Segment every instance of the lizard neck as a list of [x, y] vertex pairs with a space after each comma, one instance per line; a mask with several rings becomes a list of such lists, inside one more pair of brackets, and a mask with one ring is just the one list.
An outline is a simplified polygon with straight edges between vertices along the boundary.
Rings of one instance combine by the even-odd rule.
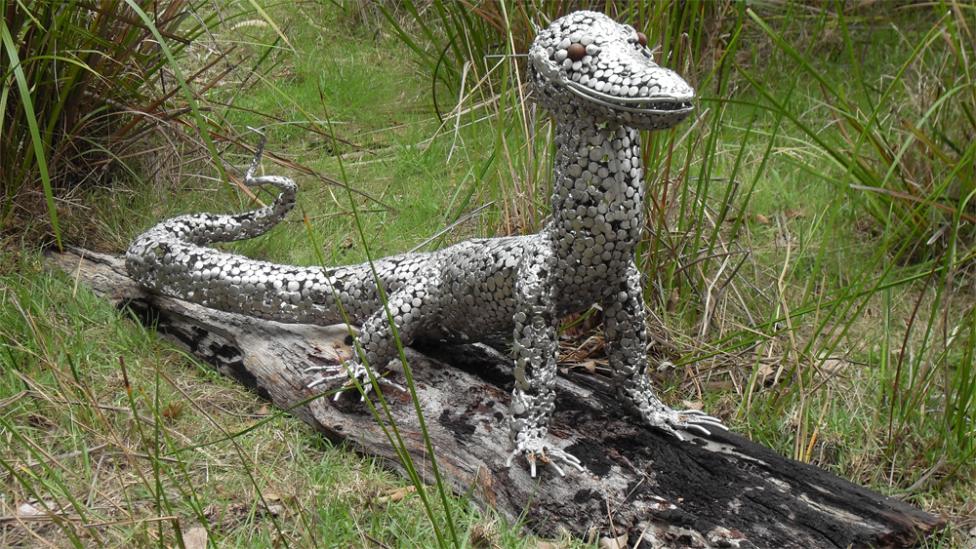
[[552, 197], [552, 218], [547, 229], [555, 244], [557, 258], [564, 267], [576, 271], [598, 270], [600, 275], [626, 271], [618, 269], [632, 262], [643, 225], [644, 184], [638, 131], [630, 127], [606, 124], [589, 117], [578, 114], [574, 117], [557, 117], [554, 191]]

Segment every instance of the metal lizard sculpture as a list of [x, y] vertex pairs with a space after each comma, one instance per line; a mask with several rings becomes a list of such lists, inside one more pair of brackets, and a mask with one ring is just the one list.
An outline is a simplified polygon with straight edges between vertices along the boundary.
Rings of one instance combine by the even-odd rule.
[[[374, 261], [375, 273], [386, 292], [389, 312], [404, 345], [420, 337], [474, 341], [487, 334], [512, 333], [516, 383], [510, 407], [510, 428], [514, 449], [506, 464], [523, 453], [535, 477], [537, 460], [564, 474], [557, 460], [582, 470], [579, 459], [547, 442], [548, 421], [554, 408], [558, 320], [567, 313], [582, 311], [596, 303], [603, 307], [610, 369], [619, 394], [642, 422], [682, 438], [678, 431], [693, 429], [708, 435], [707, 427], [724, 428], [718, 419], [696, 411], [675, 411], [656, 398], [647, 375], [646, 332], [640, 276], [633, 258], [643, 226], [644, 182], [641, 163], [639, 130], [669, 129], [691, 113], [694, 91], [675, 73], [654, 63], [644, 35], [599, 13], [580, 11], [559, 18], [538, 34], [529, 51], [529, 80], [534, 99], [554, 116], [556, 149], [552, 215], [541, 232], [524, 236], [469, 240], [435, 252], [397, 255]], [[342, 309], [359, 326], [360, 356], [341, 365], [316, 369], [326, 373], [309, 386], [350, 376], [367, 392], [371, 387], [368, 366], [383, 367], [397, 355], [393, 333], [369, 263], [331, 268], [288, 266], [259, 261], [205, 247], [208, 243], [246, 239], [262, 234], [278, 223], [295, 204], [296, 185], [290, 178], [253, 175], [261, 154], [260, 148], [245, 178], [246, 185], [275, 185], [281, 192], [270, 206], [237, 215], [191, 214], [163, 221], [135, 239], [125, 256], [129, 273], [148, 289], [218, 309], [288, 323], [330, 324], [343, 322]]]

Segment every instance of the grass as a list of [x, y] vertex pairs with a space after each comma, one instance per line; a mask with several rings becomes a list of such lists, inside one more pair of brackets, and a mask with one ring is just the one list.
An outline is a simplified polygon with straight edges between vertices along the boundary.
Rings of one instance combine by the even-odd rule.
[[[657, 357], [678, 365], [657, 380], [669, 402], [702, 401], [737, 430], [782, 452], [956, 519], [941, 546], [962, 546], [973, 515], [976, 313], [971, 289], [972, 225], [966, 223], [972, 174], [971, 85], [971, 7], [951, 2], [939, 14], [919, 9], [906, 14], [806, 9], [793, 2], [756, 12], [692, 3], [642, 10], [611, 3], [621, 19], [641, 21], [667, 63], [692, 79], [701, 97], [698, 121], [653, 138], [646, 146], [653, 200], [647, 214], [657, 239], [647, 242], [639, 258], [651, 281], [646, 295], [654, 313]], [[332, 447], [306, 428], [184, 356], [59, 274], [44, 271], [37, 247], [9, 232], [0, 259], [0, 518], [36, 512], [39, 518], [0, 521], [0, 544], [179, 546], [194, 527], [204, 528], [214, 546], [237, 545], [435, 545], [438, 539], [418, 497], [373, 462]], [[246, 125], [262, 127], [284, 168], [265, 162], [265, 170], [298, 176], [300, 209], [311, 221], [311, 238], [298, 217], [258, 239], [226, 245], [227, 249], [283, 263], [318, 264], [320, 248], [326, 263], [354, 262], [411, 249], [448, 227], [427, 249], [472, 236], [535, 231], [546, 218], [550, 128], [525, 105], [515, 83], [522, 76], [519, 57], [484, 58], [473, 52], [512, 53], [524, 44], [534, 12], [504, 4], [461, 23], [448, 2], [421, 28], [416, 14], [351, 2], [288, 7], [270, 2], [212, 29], [215, 44], [242, 43], [246, 69], [208, 86], [204, 112], [236, 141]], [[166, 150], [172, 161], [154, 165], [143, 155], [115, 183], [84, 189], [59, 206], [61, 226], [70, 241], [114, 252], [158, 219], [191, 211], [228, 211], [251, 207], [251, 200], [219, 180], [196, 139]], [[486, 528], [501, 547], [529, 545], [514, 529], [451, 499], [448, 505], [462, 543]], [[247, 164], [249, 151], [218, 142], [231, 175]], [[944, 82], [943, 110], [931, 110], [931, 82]], [[439, 114], [430, 107], [431, 87], [437, 89]], [[681, 24], [697, 30], [683, 38]]]
[[[898, 484], [897, 475], [917, 490], [919, 480], [953, 462], [970, 465], [974, 453], [971, 438], [972, 395], [968, 336], [949, 337], [970, 332], [971, 296], [953, 280], [967, 270], [968, 229], [958, 222], [968, 200], [945, 193], [953, 185], [968, 185], [966, 177], [957, 178], [959, 164], [968, 165], [972, 150], [955, 145], [949, 132], [968, 132], [965, 118], [958, 119], [951, 113], [970, 110], [966, 97], [955, 101], [947, 94], [944, 110], [926, 106], [920, 122], [908, 122], [919, 92], [906, 74], [917, 70], [916, 79], [950, 82], [968, 78], [935, 61], [945, 50], [929, 51], [932, 41], [926, 27], [915, 32], [916, 41], [894, 32], [875, 32], [874, 40], [913, 48], [889, 67], [880, 59], [856, 57], [849, 34], [840, 43], [856, 73], [877, 62], [886, 78], [873, 75], [843, 81], [831, 75], [828, 63], [819, 63], [795, 50], [755, 12], [750, 16], [799, 67], [797, 75], [820, 89], [804, 95], [815, 102], [786, 104], [768, 86], [742, 72], [774, 112], [789, 118], [808, 154], [795, 156], [793, 162], [807, 177], [816, 176], [824, 184], [846, 195], [831, 202], [830, 207], [848, 210], [854, 224], [823, 207], [827, 230], [849, 240], [874, 231], [880, 246], [859, 261], [841, 264], [825, 261], [830, 253], [813, 233], [799, 242], [814, 242], [814, 275], [837, 277], [833, 288], [841, 307], [813, 309], [820, 317], [812, 326], [812, 335], [800, 339], [799, 357], [807, 357], [814, 369], [839, 351], [854, 362], [880, 366], [863, 381], [874, 384], [881, 398], [876, 405], [886, 411], [874, 414], [876, 428], [884, 433], [879, 444], [885, 456], [888, 484]], [[928, 138], [926, 132], [939, 136], [938, 141], [956, 152], [909, 159], [909, 150]], [[955, 25], [965, 26], [965, 19], [933, 18], [933, 27], [951, 32]], [[950, 130], [923, 124], [943, 117], [958, 120], [962, 124]], [[812, 123], [818, 116], [837, 121], [837, 132], [825, 132]], [[808, 285], [799, 301], [823, 297], [823, 290], [814, 293]], [[898, 116], [879, 115], [890, 104], [898, 105]], [[824, 415], [823, 409], [801, 420], [800, 433], [804, 422]], [[947, 232], [952, 234], [949, 251], [940, 236]], [[844, 16], [824, 24], [847, 25]], [[940, 412], [933, 414], [920, 407], [925, 403]], [[922, 470], [902, 465], [927, 463]], [[902, 299], [912, 304], [909, 309], [896, 303]], [[863, 103], [855, 107], [848, 98], [856, 98]], [[970, 418], [960, 423], [959, 412]], [[879, 330], [875, 319], [884, 318]], [[884, 86], [873, 86], [876, 77]], [[906, 445], [906, 437], [918, 438]]]
[[[139, 147], [147, 142], [147, 134], [161, 133], [188, 112], [200, 138], [207, 144], [212, 160], [218, 156], [191, 83], [205, 89], [216, 81], [201, 78], [202, 70], [185, 76], [175, 58], [186, 54], [186, 47], [204, 32], [217, 12], [201, 10], [202, 2], [174, 0], [156, 6], [152, 18], [133, 0], [112, 0], [95, 5], [76, 2], [36, 2], [29, 4], [5, 0], [0, 3], [0, 42], [3, 52], [2, 76], [4, 84], [0, 98], [3, 119], [0, 149], [7, 160], [0, 170], [3, 192], [0, 201], [0, 227], [5, 230], [18, 224], [34, 225], [31, 216], [39, 212], [33, 195], [43, 194], [48, 239], [61, 246], [61, 230], [53, 193], [63, 194], [105, 177], [113, 163], [147, 153]], [[155, 85], [170, 78], [186, 100], [178, 109], [173, 100], [175, 93]], [[216, 51], [207, 68], [222, 60], [226, 52]], [[155, 46], [145, 39], [155, 37]], [[222, 16], [234, 18], [230, 10]]]

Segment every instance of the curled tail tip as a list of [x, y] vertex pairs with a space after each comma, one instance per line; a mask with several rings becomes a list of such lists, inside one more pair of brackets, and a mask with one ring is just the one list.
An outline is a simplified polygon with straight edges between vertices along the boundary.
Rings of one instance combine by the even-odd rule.
[[[274, 186], [286, 193], [293, 193], [297, 192], [297, 185], [293, 179], [285, 176], [257, 176], [255, 175], [267, 143], [267, 135], [260, 129], [248, 126], [248, 129], [258, 134], [260, 139], [256, 147], [254, 156], [248, 168], [245, 173], [244, 184], [251, 187], [255, 187], [269, 184]], [[279, 197], [279, 201], [288, 202], [294, 202], [293, 198]]]
[[249, 126], [247, 128], [251, 131], [257, 133], [260, 137], [259, 141], [256, 147], [254, 156], [248, 168], [245, 173], [245, 184], [252, 185], [251, 181], [255, 181], [254, 174], [256, 171], [262, 157], [267, 141], [267, 136], [261, 129]]
[[277, 187], [280, 192], [271, 205], [238, 214], [222, 214], [202, 213], [179, 216], [161, 221], [134, 239], [126, 253], [127, 267], [131, 273], [138, 273], [148, 280], [155, 276], [152, 272], [160, 267], [150, 256], [157, 250], [156, 245], [168, 246], [186, 243], [201, 247], [214, 242], [225, 242], [252, 238], [266, 232], [282, 220], [296, 203], [297, 185], [293, 179], [276, 175], [254, 176], [266, 144], [266, 137], [256, 129], [262, 138], [257, 146], [255, 156], [245, 174], [245, 184], [249, 186], [271, 185]]

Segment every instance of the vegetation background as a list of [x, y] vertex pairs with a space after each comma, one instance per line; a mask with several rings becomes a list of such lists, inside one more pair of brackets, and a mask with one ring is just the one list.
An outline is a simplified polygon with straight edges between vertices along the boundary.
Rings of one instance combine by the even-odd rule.
[[[647, 239], [640, 249], [658, 385], [668, 402], [701, 407], [762, 444], [952, 519], [948, 529], [928, 545], [961, 548], [976, 539], [976, 296], [973, 291], [976, 173], [976, 6], [968, 2], [720, 2], [349, 0], [286, 2], [270, 0], [0, 0], [0, 484], [0, 546], [470, 546], [537, 547], [543, 544], [458, 497], [428, 505], [424, 487], [407, 485], [371, 460], [331, 446], [314, 432], [182, 354], [60, 273], [44, 269], [42, 251], [69, 245], [120, 253], [132, 237], [162, 218], [188, 212], [245, 210], [272, 195], [239, 185], [260, 128], [269, 136], [271, 153], [263, 169], [299, 180], [301, 213], [263, 237], [225, 247], [252, 257], [297, 264], [344, 263], [411, 249], [431, 249], [472, 236], [533, 233], [546, 221], [553, 127], [525, 94], [523, 56], [536, 26], [570, 10], [589, 6], [646, 32], [659, 62], [686, 76], [699, 92], [697, 113], [687, 124], [647, 138]], [[598, 373], [605, 367], [597, 310], [565, 323], [561, 364]]]

